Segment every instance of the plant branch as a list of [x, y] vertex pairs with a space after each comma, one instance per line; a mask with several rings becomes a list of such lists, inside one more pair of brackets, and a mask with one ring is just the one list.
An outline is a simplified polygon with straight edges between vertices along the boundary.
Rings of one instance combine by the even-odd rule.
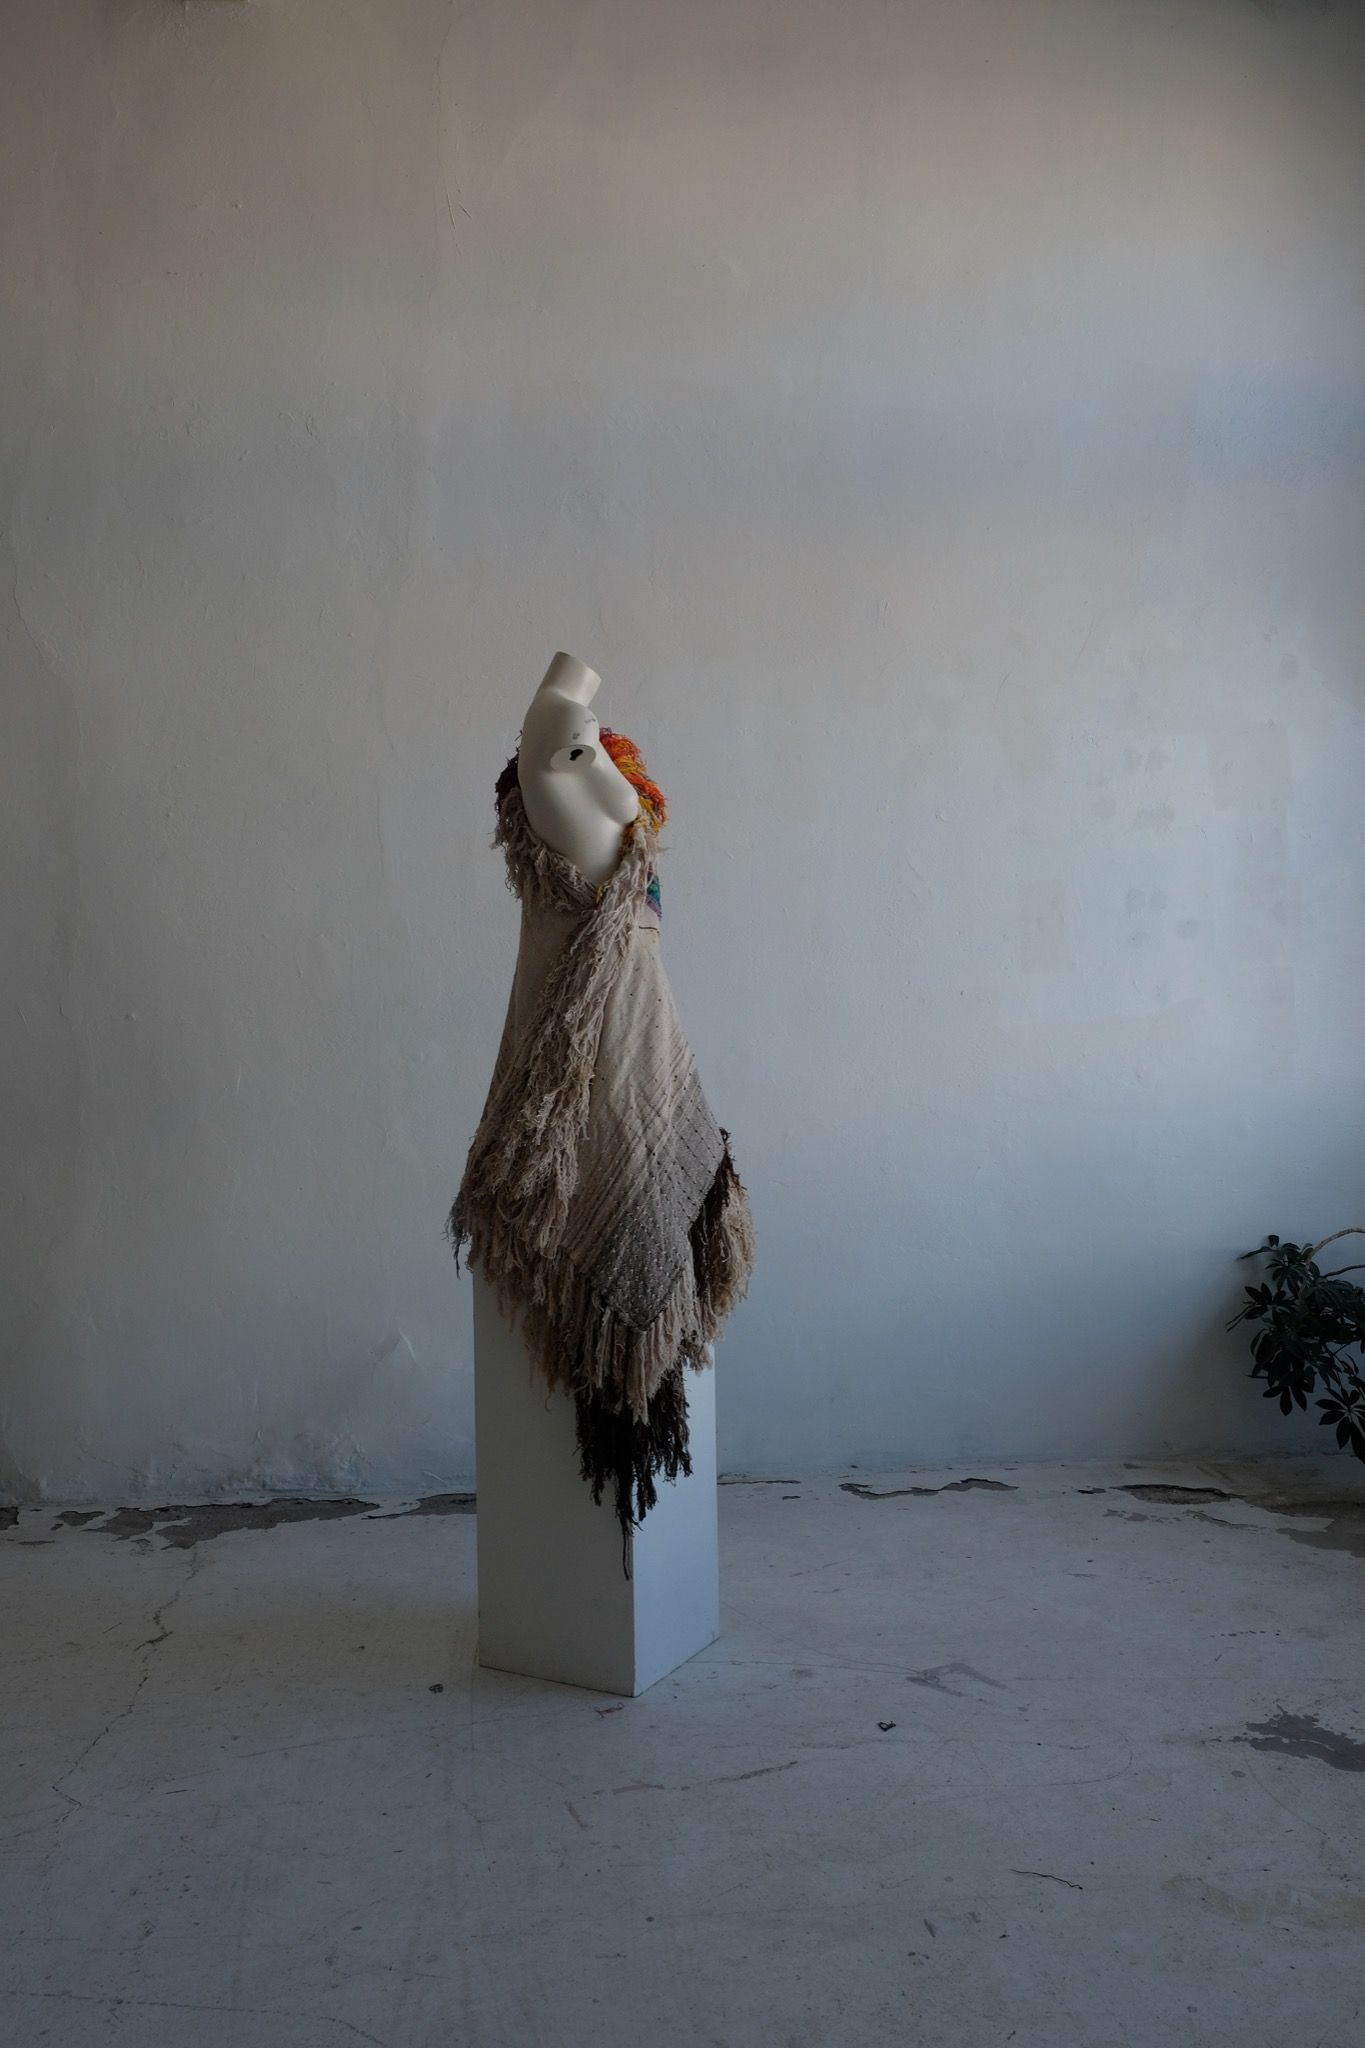
[[1316, 1246], [1308, 1247], [1307, 1256], [1315, 1259], [1318, 1253], [1327, 1245], [1347, 1235], [1354, 1234], [1365, 1235], [1365, 1226], [1350, 1226], [1333, 1233], [1319, 1242]]

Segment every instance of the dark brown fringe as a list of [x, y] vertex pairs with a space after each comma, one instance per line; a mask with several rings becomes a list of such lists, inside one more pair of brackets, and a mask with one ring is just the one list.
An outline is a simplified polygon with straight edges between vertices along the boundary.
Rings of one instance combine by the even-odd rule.
[[591, 1485], [594, 1502], [600, 1504], [608, 1484], [612, 1485], [614, 1510], [622, 1533], [622, 1561], [626, 1577], [630, 1577], [630, 1534], [657, 1503], [656, 1475], [661, 1472], [670, 1480], [693, 1472], [688, 1445], [688, 1415], [683, 1370], [678, 1364], [668, 1371], [649, 1401], [647, 1421], [609, 1406], [609, 1394], [600, 1388], [575, 1395], [577, 1434], [581, 1475]]
[[720, 1134], [726, 1149], [690, 1231], [690, 1237], [696, 1292], [704, 1323], [723, 1320], [748, 1277], [732, 1270], [730, 1238], [723, 1227], [730, 1203], [745, 1198], [747, 1193], [734, 1166], [729, 1147], [729, 1132], [721, 1128]]
[[689, 1233], [689, 1258], [678, 1275], [670, 1304], [642, 1331], [622, 1321], [595, 1293], [589, 1280], [561, 1252], [549, 1258], [527, 1258], [516, 1230], [495, 1202], [479, 1201], [469, 1215], [460, 1196], [452, 1206], [444, 1228], [459, 1270], [461, 1247], [469, 1242], [469, 1260], [492, 1282], [503, 1314], [520, 1332], [548, 1386], [561, 1387], [575, 1398], [580, 1468], [599, 1505], [609, 1482], [623, 1541], [623, 1568], [629, 1578], [630, 1535], [657, 1501], [656, 1474], [691, 1476], [684, 1366], [698, 1371], [710, 1364], [707, 1347], [746, 1290], [753, 1252], [747, 1194], [729, 1153], [729, 1133], [721, 1130], [724, 1152]]

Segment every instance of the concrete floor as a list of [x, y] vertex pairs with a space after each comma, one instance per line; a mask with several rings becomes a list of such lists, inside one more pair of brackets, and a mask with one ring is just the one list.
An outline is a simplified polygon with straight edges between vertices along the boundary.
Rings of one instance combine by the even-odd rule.
[[665, 2048], [913, 2044], [913, 2048], [1356, 2048], [1365, 2036], [1365, 1469], [1343, 1457], [1269, 1463], [1023, 1467], [723, 1487], [724, 1636], [715, 1646], [634, 1703], [481, 1671], [474, 1664], [474, 1521], [465, 1500], [97, 1514], [21, 1509], [0, 1537], [4, 1771], [0, 2039], [69, 2048], [116, 2041], [137, 2048]]

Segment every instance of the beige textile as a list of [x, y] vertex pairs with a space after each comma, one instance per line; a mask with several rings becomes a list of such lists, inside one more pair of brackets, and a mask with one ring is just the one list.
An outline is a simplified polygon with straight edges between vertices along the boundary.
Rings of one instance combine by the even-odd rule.
[[495, 843], [506, 850], [509, 885], [521, 900], [521, 936], [515, 973], [492, 1083], [447, 1228], [458, 1257], [462, 1242], [496, 1289], [504, 1312], [519, 1322], [547, 1383], [580, 1394], [596, 1389], [613, 1409], [643, 1420], [665, 1374], [709, 1364], [709, 1344], [748, 1284], [754, 1249], [749, 1205], [722, 1131], [706, 1101], [661, 958], [659, 915], [647, 892], [657, 853], [657, 837], [644, 811], [626, 833], [619, 865], [598, 887], [532, 834], [516, 784], [503, 794]]

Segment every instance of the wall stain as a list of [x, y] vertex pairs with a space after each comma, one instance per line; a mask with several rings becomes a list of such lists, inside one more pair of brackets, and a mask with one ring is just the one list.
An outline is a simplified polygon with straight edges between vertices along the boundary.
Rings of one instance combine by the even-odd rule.
[[1292, 1714], [1282, 1711], [1267, 1721], [1246, 1723], [1248, 1732], [1229, 1739], [1264, 1751], [1324, 1762], [1333, 1768], [1350, 1772], [1365, 1772], [1365, 1742], [1326, 1728], [1313, 1716]]
[[1340, 0], [1249, 0], [1254, 10], [1271, 20], [1308, 14], [1328, 16], [1335, 11]]

